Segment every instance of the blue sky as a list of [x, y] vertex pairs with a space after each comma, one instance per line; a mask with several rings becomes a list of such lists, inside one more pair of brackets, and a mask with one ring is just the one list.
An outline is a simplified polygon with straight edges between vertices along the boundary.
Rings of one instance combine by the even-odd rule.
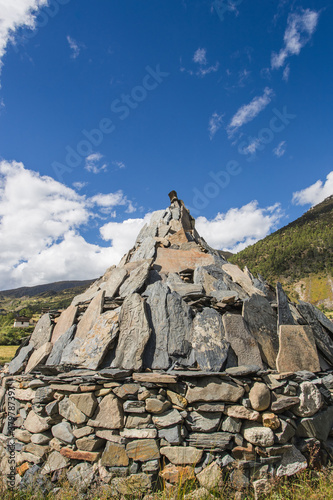
[[8, 5], [8, 0], [0, 0], [0, 289], [67, 279], [94, 278], [121, 258], [152, 211], [168, 206], [168, 191], [175, 189], [197, 219], [197, 229], [213, 247], [238, 251], [298, 217], [310, 207], [333, 193], [332, 150], [332, 43], [333, 2], [321, 0], [254, 2], [247, 0], [171, 0], [164, 2], [149, 0], [16, 0], [14, 5]]

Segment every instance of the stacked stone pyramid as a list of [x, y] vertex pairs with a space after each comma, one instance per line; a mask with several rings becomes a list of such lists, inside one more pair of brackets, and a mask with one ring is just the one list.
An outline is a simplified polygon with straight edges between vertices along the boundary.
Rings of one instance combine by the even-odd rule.
[[275, 290], [261, 277], [255, 278], [247, 268], [243, 271], [225, 259], [222, 252], [212, 249], [196, 231], [194, 219], [173, 190], [169, 195], [171, 204], [167, 209], [154, 212], [149, 223], [140, 232], [133, 248], [124, 256], [119, 264], [110, 268], [82, 294], [74, 298], [72, 304], [58, 317], [49, 313], [42, 316], [31, 337], [20, 349], [8, 368], [9, 374], [29, 373], [36, 370], [54, 373], [80, 368], [93, 370], [172, 371], [190, 370], [212, 373], [252, 365], [260, 369], [276, 369], [280, 372], [295, 372], [301, 370], [316, 372], [332, 369], [333, 363], [333, 323], [315, 307], [305, 302], [291, 303], [279, 283]]

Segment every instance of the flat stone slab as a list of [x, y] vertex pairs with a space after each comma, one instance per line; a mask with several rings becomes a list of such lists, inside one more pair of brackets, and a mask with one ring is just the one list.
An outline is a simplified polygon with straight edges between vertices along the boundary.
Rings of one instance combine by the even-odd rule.
[[109, 394], [104, 397], [99, 405], [93, 418], [87, 422], [88, 426], [105, 428], [106, 429], [121, 429], [124, 425], [123, 407], [118, 398], [112, 394]]
[[46, 362], [46, 366], [57, 366], [61, 363], [61, 359], [64, 351], [73, 339], [76, 331], [76, 325], [72, 325], [66, 332], [62, 334], [54, 344], [51, 352]]
[[129, 459], [126, 453], [125, 447], [120, 444], [108, 442], [103, 453], [101, 460], [101, 465], [111, 467], [127, 467], [129, 464]]
[[195, 269], [197, 265], [203, 266], [215, 264], [214, 256], [197, 250], [198, 249], [182, 250], [178, 250], [159, 247], [156, 252], [156, 257], [153, 268], [162, 273], [178, 273], [185, 269]]
[[35, 327], [30, 339], [30, 344], [32, 344], [36, 350], [37, 350], [46, 343], [50, 341], [52, 333], [53, 327], [54, 326], [50, 316], [47, 312], [40, 318]]
[[89, 305], [78, 324], [75, 338], [84, 339], [95, 323], [101, 314], [103, 309], [104, 299], [105, 292], [101, 290], [102, 291], [98, 292]]
[[318, 315], [322, 320], [322, 316], [320, 316], [311, 304], [305, 302], [299, 301], [297, 308], [303, 317], [307, 322], [312, 329], [316, 344], [318, 348], [327, 360], [333, 365], [333, 341], [318, 319]]
[[119, 338], [114, 361], [112, 363], [112, 367], [116, 367], [138, 371], [142, 368], [143, 360], [143, 353], [151, 333], [147, 318], [144, 300], [137, 293], [127, 296], [122, 306], [119, 319], [120, 327]]
[[123, 268], [116, 268], [112, 270], [109, 278], [106, 282], [104, 288], [103, 288], [105, 292], [105, 297], [113, 298], [117, 293], [120, 287], [124, 282], [128, 275], [127, 269]]
[[101, 456], [101, 452], [91, 452], [76, 450], [78, 451], [73, 451], [72, 449], [68, 448], [63, 448], [60, 450], [60, 454], [64, 457], [74, 460], [86, 461], [90, 462], [94, 462], [98, 461]]
[[278, 330], [281, 325], [294, 325], [298, 324], [295, 321], [291, 311], [289, 307], [288, 299], [282, 287], [281, 283], [278, 282], [276, 286], [276, 293], [278, 309], [278, 318], [277, 316], [278, 324]]
[[224, 432], [217, 432], [208, 434], [202, 433], [191, 433], [187, 439], [188, 444], [195, 447], [200, 449], [205, 450], [212, 452], [221, 452], [228, 448], [231, 440], [235, 437], [232, 433]]
[[234, 314], [229, 314], [227, 313], [222, 316], [225, 334], [225, 338], [230, 344], [237, 357], [239, 366], [248, 365], [256, 365], [263, 369], [263, 365], [258, 343], [254, 337], [250, 332], [242, 316]]
[[157, 443], [156, 439], [141, 439], [135, 440], [127, 444], [126, 449], [127, 456], [132, 459], [136, 461], [142, 461], [142, 462], [161, 458], [160, 457], [160, 452]]
[[133, 380], [137, 381], [138, 382], [147, 382], [159, 384], [176, 384], [178, 379], [177, 375], [172, 375], [160, 373], [133, 373]]
[[29, 373], [35, 369], [39, 364], [43, 364], [44, 363], [51, 352], [54, 345], [50, 342], [46, 342], [46, 343], [42, 345], [39, 349], [34, 351], [30, 357], [26, 367], [25, 369], [25, 373]]
[[277, 368], [279, 372], [293, 371], [294, 372], [304, 370], [313, 372], [317, 372], [321, 370], [315, 341], [312, 328], [308, 326], [295, 325], [289, 326], [285, 325], [281, 325], [279, 331], [280, 346], [277, 358]]
[[159, 452], [166, 457], [172, 464], [178, 465], [197, 464], [202, 459], [203, 451], [192, 446], [183, 447], [181, 446], [170, 446], [168, 447], [162, 447]]
[[233, 281], [242, 287], [249, 296], [256, 294], [264, 296], [264, 293], [260, 290], [254, 287], [252, 281], [249, 276], [242, 271], [238, 266], [230, 263], [222, 264], [222, 269], [231, 277]]
[[73, 326], [77, 313], [77, 306], [70, 305], [65, 311], [63, 311], [59, 318], [58, 318], [52, 334], [51, 342], [54, 344], [59, 338]]
[[131, 271], [129, 276], [124, 283], [120, 286], [119, 293], [120, 297], [126, 297], [132, 294], [139, 292], [142, 288], [148, 276], [152, 260], [150, 259], [137, 267], [132, 271]]
[[24, 369], [31, 353], [34, 351], [34, 345], [32, 344], [28, 344], [28, 345], [22, 348], [21, 349], [18, 355], [14, 357], [12, 361], [9, 364], [8, 369], [8, 373], [11, 375], [17, 374], [21, 373]]
[[213, 401], [236, 402], [243, 396], [245, 391], [244, 388], [239, 386], [232, 382], [224, 381], [215, 377], [201, 380], [199, 379], [195, 387], [189, 387], [186, 396], [186, 398], [189, 404], [199, 401], [211, 402]]

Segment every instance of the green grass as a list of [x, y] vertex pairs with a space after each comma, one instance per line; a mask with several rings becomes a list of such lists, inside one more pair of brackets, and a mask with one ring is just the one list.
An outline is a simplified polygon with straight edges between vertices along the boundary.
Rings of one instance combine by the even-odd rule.
[[18, 347], [19, 346], [0, 346], [0, 366], [4, 364], [5, 363], [7, 363], [12, 360], [15, 354]]

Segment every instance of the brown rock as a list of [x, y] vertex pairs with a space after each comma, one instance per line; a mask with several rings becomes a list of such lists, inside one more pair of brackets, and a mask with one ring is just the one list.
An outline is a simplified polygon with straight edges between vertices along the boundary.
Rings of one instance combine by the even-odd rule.
[[42, 433], [50, 428], [50, 424], [49, 424], [47, 419], [43, 418], [38, 415], [32, 410], [31, 410], [28, 415], [24, 423], [24, 426], [29, 432], [34, 433]]
[[197, 464], [202, 459], [203, 450], [195, 448], [191, 446], [184, 447], [182, 446], [168, 446], [160, 448], [160, 453], [165, 456], [166, 456], [169, 461], [174, 464], [178, 465]]
[[229, 416], [234, 418], [238, 418], [253, 421], [261, 421], [261, 416], [259, 412], [245, 408], [244, 406], [238, 405], [232, 405], [234, 406], [229, 406], [225, 409], [224, 413]]
[[279, 396], [271, 405], [271, 411], [274, 413], [281, 413], [287, 410], [288, 410], [300, 402], [300, 399], [297, 397]]
[[271, 400], [271, 396], [270, 391], [267, 386], [263, 383], [256, 382], [251, 389], [249, 395], [250, 402], [253, 409], [257, 411], [263, 411], [267, 409], [270, 405]]
[[124, 424], [123, 411], [122, 406], [119, 400], [113, 394], [109, 394], [103, 398], [101, 402], [93, 419], [89, 420], [87, 424], [93, 427], [99, 427], [109, 429], [118, 429], [122, 428]]
[[40, 348], [34, 351], [28, 361], [25, 371], [25, 373], [29, 373], [35, 369], [39, 364], [43, 364], [46, 360], [51, 351], [52, 351], [53, 345], [51, 342], [46, 342], [48, 343], [43, 344]]
[[18, 467], [16, 469], [17, 474], [18, 474], [22, 477], [26, 471], [30, 468], [30, 466], [28, 462], [25, 462]]
[[216, 377], [211, 377], [208, 379], [199, 379], [195, 387], [189, 387], [186, 396], [186, 398], [189, 404], [198, 401], [204, 401], [209, 402], [216, 401], [237, 402], [244, 394], [244, 389], [232, 382], [229, 382]]
[[79, 439], [77, 439], [76, 444], [78, 450], [83, 451], [93, 452], [101, 449], [105, 441], [101, 439], [97, 439], [96, 437], [83, 437]]
[[187, 480], [191, 480], [195, 478], [194, 470], [192, 466], [177, 466], [170, 463], [159, 473], [160, 477], [164, 480], [170, 483], [178, 485], [179, 484], [183, 484]]
[[177, 273], [185, 269], [194, 269], [198, 265], [205, 266], [214, 264], [214, 256], [200, 251], [194, 248], [189, 250], [180, 250], [168, 249], [160, 247], [161, 248], [157, 248], [156, 257], [153, 268], [160, 272], [173, 273]]
[[277, 361], [277, 368], [279, 372], [293, 371], [294, 372], [304, 370], [313, 372], [317, 372], [321, 370], [314, 336], [311, 327], [298, 325], [281, 325], [279, 331], [280, 346]]
[[255, 460], [255, 451], [253, 445], [250, 443], [248, 443], [247, 447], [239, 446], [234, 447], [232, 450], [232, 456], [237, 460], [247, 460], [245, 461], [251, 460]]
[[125, 447], [121, 445], [116, 443], [108, 442], [103, 453], [101, 460], [101, 465], [111, 467], [127, 467], [129, 464], [129, 459], [126, 453]]
[[278, 429], [280, 426], [280, 419], [273, 413], [263, 413], [262, 416], [262, 423], [264, 427], [268, 427], [274, 430]]
[[83, 413], [88, 417], [92, 417], [97, 406], [97, 400], [94, 394], [90, 393], [86, 393], [84, 394], [72, 394], [69, 396], [69, 400]]
[[60, 454], [64, 457], [74, 460], [77, 460], [90, 462], [94, 462], [98, 461], [101, 456], [101, 452], [94, 452], [74, 451], [72, 449], [68, 448], [63, 448], [60, 450]]
[[126, 452], [129, 458], [131, 458], [136, 461], [145, 461], [152, 460], [160, 458], [160, 454], [156, 440], [152, 439], [141, 439], [135, 440], [127, 444], [126, 448]]
[[100, 290], [93, 299], [86, 310], [78, 324], [75, 338], [79, 338], [84, 339], [95, 323], [100, 315], [101, 315], [104, 302], [104, 298], [105, 292]]
[[177, 376], [165, 374], [157, 373], [133, 373], [133, 377], [132, 375], [133, 380], [140, 382], [147, 382], [159, 384], [176, 384], [177, 382]]
[[208, 466], [203, 469], [196, 477], [199, 482], [200, 486], [205, 488], [209, 490], [217, 488], [221, 484], [222, 478], [222, 471], [220, 467], [217, 462], [213, 462]]
[[54, 344], [60, 337], [64, 333], [73, 325], [77, 314], [77, 306], [70, 305], [66, 310], [62, 312], [59, 318], [58, 318], [52, 334], [51, 342]]
[[171, 403], [168, 401], [162, 401], [158, 399], [154, 398], [149, 398], [145, 400], [146, 407], [146, 411], [150, 413], [159, 414], [161, 414], [168, 410], [171, 406]]
[[120, 386], [113, 389], [114, 394], [118, 397], [122, 399], [128, 399], [134, 396], [136, 396], [140, 388], [140, 384], [131, 383], [127, 383], [129, 384], [124, 384]]
[[225, 339], [229, 342], [237, 357], [239, 366], [246, 365], [256, 365], [263, 368], [263, 366], [258, 343], [249, 330], [242, 316], [234, 314], [229, 314], [227, 313], [222, 316], [225, 332]]

